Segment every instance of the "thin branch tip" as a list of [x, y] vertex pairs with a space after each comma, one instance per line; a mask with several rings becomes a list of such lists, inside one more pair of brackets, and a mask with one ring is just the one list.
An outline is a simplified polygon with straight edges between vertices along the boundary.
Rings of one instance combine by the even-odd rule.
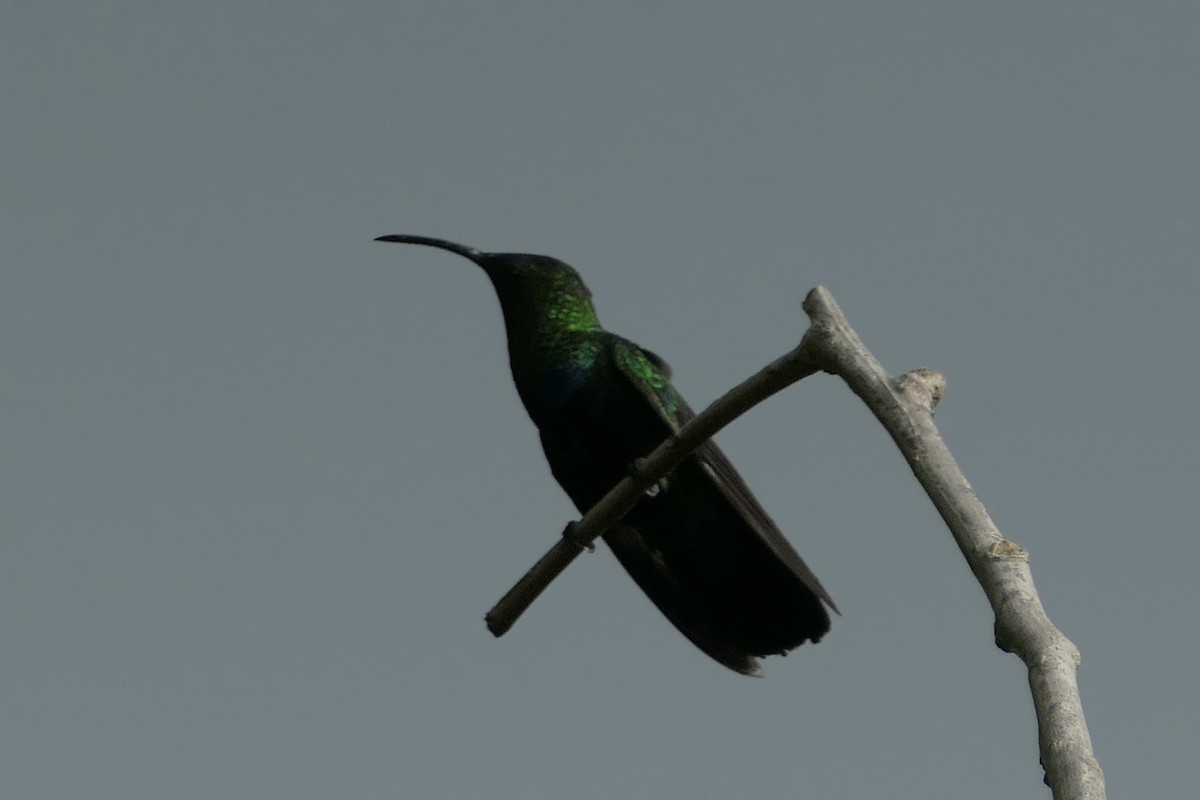
[[490, 613], [484, 617], [486, 628], [494, 637], [499, 638], [503, 636], [511, 627], [511, 623], [505, 623], [504, 621], [496, 619], [494, 615]]

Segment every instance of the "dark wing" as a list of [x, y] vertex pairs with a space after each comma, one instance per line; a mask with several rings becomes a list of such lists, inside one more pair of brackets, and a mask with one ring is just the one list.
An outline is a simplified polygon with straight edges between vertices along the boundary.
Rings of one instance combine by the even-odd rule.
[[[837, 607], [823, 586], [766, 513], [727, 457], [712, 441], [708, 439], [693, 452], [692, 457], [703, 466], [705, 474], [747, 522], [764, 545], [818, 597], [836, 612]], [[619, 370], [654, 408], [671, 431], [676, 432], [696, 415], [669, 382], [670, 369], [661, 358], [626, 340], [614, 337], [614, 359]]]
[[719, 663], [746, 676], [761, 677], [763, 672], [757, 659], [740, 647], [730, 644], [724, 636], [710, 628], [703, 616], [695, 613], [695, 593], [679, 584], [678, 574], [663, 559], [660, 553], [648, 546], [642, 533], [622, 521], [604, 533], [604, 539], [622, 565], [655, 605], [685, 637]]

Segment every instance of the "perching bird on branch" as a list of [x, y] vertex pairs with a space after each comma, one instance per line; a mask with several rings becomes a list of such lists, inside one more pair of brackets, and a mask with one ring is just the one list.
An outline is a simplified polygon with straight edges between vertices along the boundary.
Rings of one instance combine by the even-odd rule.
[[[764, 511], [725, 455], [710, 441], [703, 444], [602, 537], [622, 565], [670, 621], [699, 648], [726, 667], [747, 675], [761, 675], [756, 657], [783, 653], [809, 640], [817, 643], [831, 626], [825, 604], [834, 607], [828, 593]], [[582, 513], [587, 511], [654, 449], [695, 415], [669, 381], [670, 369], [660, 357], [601, 327], [587, 288], [573, 268], [557, 259], [539, 255], [483, 252], [448, 241], [420, 236], [390, 235], [377, 240], [429, 246], [461, 255], [484, 269], [499, 296], [507, 333], [510, 365], [519, 396], [538, 430], [552, 473]]]

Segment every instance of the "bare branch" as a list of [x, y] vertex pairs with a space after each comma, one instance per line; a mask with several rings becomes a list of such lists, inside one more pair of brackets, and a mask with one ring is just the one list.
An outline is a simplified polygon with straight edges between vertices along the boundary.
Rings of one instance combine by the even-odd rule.
[[1041, 760], [1055, 800], [1103, 800], [1105, 794], [1103, 774], [1094, 755], [1079, 696], [1076, 673], [1080, 660], [1078, 649], [1048, 619], [1033, 582], [1026, 550], [1003, 538], [958, 466], [933, 422], [933, 410], [944, 389], [944, 380], [939, 373], [921, 369], [893, 379], [886, 373], [853, 331], [828, 291], [819, 286], [806, 297], [805, 308], [813, 324], [804, 339], [822, 343], [810, 352], [822, 369], [842, 377], [885, 427], [938, 510], [988, 598], [995, 614], [995, 640], [1002, 650], [1015, 653], [1026, 664], [1038, 722]]
[[1003, 651], [1015, 653], [1027, 666], [1039, 728], [1041, 760], [1056, 800], [1105, 800], [1104, 776], [1094, 755], [1075, 680], [1080, 658], [1078, 650], [1050, 621], [1041, 604], [1029, 568], [1027, 551], [1003, 538], [950, 453], [933, 422], [933, 412], [946, 384], [940, 374], [923, 368], [898, 377], [890, 376], [861, 342], [826, 289], [819, 286], [810, 292], [803, 305], [812, 322], [798, 347], [719, 399], [641, 463], [637, 477], [627, 477], [577, 523], [567, 525], [561, 540], [518, 582], [486, 616], [487, 626], [496, 637], [505, 634], [548, 584], [602, 533], [621, 519], [647, 490], [679, 464], [696, 447], [757, 403], [818, 370], [840, 376], [885, 426], [945, 522], [994, 609], [996, 643]]

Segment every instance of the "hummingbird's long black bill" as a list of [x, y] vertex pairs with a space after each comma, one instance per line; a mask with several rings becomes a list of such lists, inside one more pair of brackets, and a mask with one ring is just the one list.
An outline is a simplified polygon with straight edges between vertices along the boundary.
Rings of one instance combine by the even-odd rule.
[[412, 235], [387, 235], [376, 238], [375, 241], [414, 244], [427, 246], [445, 250], [459, 255], [477, 263], [484, 254], [477, 249], [446, 240], [429, 237]]

